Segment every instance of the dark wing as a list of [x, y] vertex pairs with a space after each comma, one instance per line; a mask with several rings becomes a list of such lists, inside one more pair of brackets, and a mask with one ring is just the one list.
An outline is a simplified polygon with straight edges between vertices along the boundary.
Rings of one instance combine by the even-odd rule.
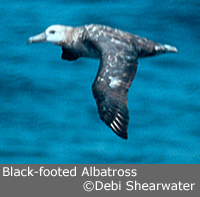
[[99, 115], [102, 121], [107, 125], [119, 136], [124, 139], [127, 139], [127, 133], [129, 121], [129, 113], [127, 105], [127, 93], [130, 86], [134, 78], [137, 68], [137, 58], [131, 56], [131, 54], [123, 52], [112, 51], [111, 53], [107, 54], [108, 53], [103, 54], [100, 63], [99, 69], [95, 80], [92, 86], [93, 95], [96, 101]]
[[72, 54], [72, 52], [64, 47], [62, 47], [62, 51], [63, 51], [61, 58], [65, 60], [72, 61], [76, 60], [80, 57], [74, 53], [76, 52], [74, 52]]

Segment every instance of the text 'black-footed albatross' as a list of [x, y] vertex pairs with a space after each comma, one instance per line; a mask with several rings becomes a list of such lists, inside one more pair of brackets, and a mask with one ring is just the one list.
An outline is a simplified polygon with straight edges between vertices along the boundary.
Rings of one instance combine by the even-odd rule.
[[28, 40], [28, 44], [39, 42], [50, 42], [60, 46], [62, 46], [62, 59], [71, 61], [83, 57], [96, 58], [100, 59], [100, 65], [94, 82], [92, 86], [93, 95], [96, 101], [99, 115], [102, 121], [107, 125], [119, 136], [124, 139], [127, 139], [127, 133], [129, 121], [129, 113], [127, 105], [127, 92], [133, 81], [138, 65], [138, 58], [143, 57], [152, 56], [168, 52], [178, 52], [175, 47], [168, 45], [162, 45], [138, 36], [116, 29], [107, 26], [91, 24], [79, 27], [74, 27], [59, 25], [53, 25], [47, 28], [46, 31], [40, 34], [29, 38]]

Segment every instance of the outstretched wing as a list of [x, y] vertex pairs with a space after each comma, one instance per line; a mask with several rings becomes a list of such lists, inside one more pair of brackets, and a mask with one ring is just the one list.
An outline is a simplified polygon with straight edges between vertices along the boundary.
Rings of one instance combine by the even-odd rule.
[[92, 89], [95, 100], [96, 100], [98, 112], [101, 119], [107, 125], [119, 136], [124, 139], [127, 139], [127, 133], [129, 121], [129, 113], [127, 105], [127, 93], [130, 86], [134, 78], [137, 68], [137, 59], [129, 53], [116, 51], [114, 51], [107, 53], [103, 53], [100, 63], [99, 69], [95, 80], [92, 86]]

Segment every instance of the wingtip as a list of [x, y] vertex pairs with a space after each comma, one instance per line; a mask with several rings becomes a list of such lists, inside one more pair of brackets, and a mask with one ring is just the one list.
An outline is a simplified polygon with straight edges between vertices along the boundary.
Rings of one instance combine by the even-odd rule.
[[114, 133], [122, 139], [127, 140], [128, 139], [127, 132], [126, 134], [122, 133], [124, 134], [120, 133], [120, 134], [116, 132]]
[[116, 135], [123, 139], [127, 140], [128, 139], [127, 132], [127, 131], [120, 130], [116, 128], [112, 123], [110, 126], [110, 127], [114, 132]]
[[123, 138], [121, 139], [127, 140], [128, 138], [127, 134], [126, 136], [120, 138]]

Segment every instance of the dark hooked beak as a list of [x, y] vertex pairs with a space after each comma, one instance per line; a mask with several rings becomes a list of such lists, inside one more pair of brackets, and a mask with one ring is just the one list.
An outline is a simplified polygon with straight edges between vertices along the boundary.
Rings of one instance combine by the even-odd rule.
[[40, 42], [45, 42], [46, 40], [46, 36], [45, 32], [42, 33], [29, 38], [27, 42], [27, 44], [30, 44]]

